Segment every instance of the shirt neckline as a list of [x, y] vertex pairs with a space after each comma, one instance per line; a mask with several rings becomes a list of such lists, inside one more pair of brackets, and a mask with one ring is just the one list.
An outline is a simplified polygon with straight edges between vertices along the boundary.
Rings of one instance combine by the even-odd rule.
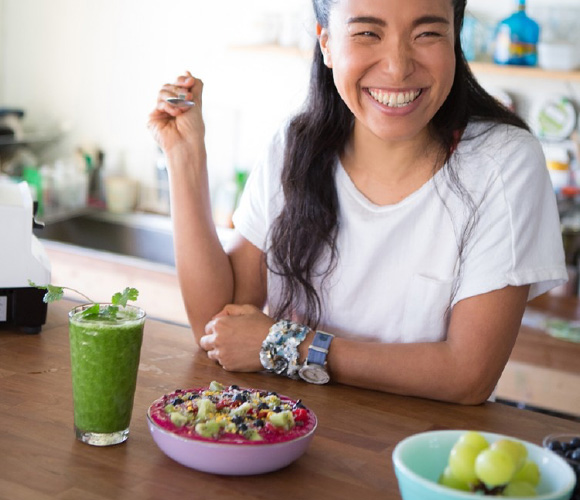
[[339, 158], [337, 158], [336, 178], [344, 187], [347, 193], [361, 206], [368, 211], [378, 213], [383, 212], [387, 212], [399, 209], [409, 204], [411, 204], [431, 191], [437, 179], [442, 173], [443, 169], [447, 167], [447, 162], [432, 176], [423, 184], [417, 189], [401, 200], [396, 203], [385, 205], [380, 205], [376, 204], [367, 198], [356, 186], [346, 171]]

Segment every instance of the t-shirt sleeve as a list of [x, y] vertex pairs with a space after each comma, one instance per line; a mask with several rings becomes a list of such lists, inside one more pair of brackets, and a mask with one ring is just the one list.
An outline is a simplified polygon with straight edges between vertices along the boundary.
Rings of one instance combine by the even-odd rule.
[[278, 214], [283, 199], [283, 195], [280, 182], [280, 174], [282, 166], [283, 152], [283, 131], [279, 131], [273, 139], [265, 155], [253, 168], [248, 178], [237, 208], [233, 215], [233, 223], [236, 230], [251, 243], [262, 251], [266, 251], [269, 229], [274, 219]]
[[484, 161], [495, 162], [494, 172], [481, 192], [482, 196], [476, 201], [478, 205], [478, 219], [465, 247], [457, 291], [452, 304], [465, 298], [510, 286], [530, 285], [529, 300], [534, 298], [567, 281], [567, 275], [559, 217], [555, 196], [546, 166], [544, 155], [540, 144], [532, 135], [522, 130], [509, 130], [503, 135], [501, 141], [491, 140]]

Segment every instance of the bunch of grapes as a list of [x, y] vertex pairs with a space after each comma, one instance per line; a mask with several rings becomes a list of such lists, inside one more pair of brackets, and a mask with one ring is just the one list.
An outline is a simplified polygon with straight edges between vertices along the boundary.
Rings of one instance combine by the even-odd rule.
[[520, 442], [508, 439], [503, 439], [496, 441], [490, 445], [486, 439], [481, 433], [474, 431], [469, 431], [462, 434], [451, 450], [447, 466], [439, 478], [439, 484], [459, 490], [475, 492], [482, 492], [486, 495], [497, 495], [513, 497], [525, 497], [536, 496], [536, 488], [540, 480], [540, 471], [536, 463], [528, 459], [526, 447]]

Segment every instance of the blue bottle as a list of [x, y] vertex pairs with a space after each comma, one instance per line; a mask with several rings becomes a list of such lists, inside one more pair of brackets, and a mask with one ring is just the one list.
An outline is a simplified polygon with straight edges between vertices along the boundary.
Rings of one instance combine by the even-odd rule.
[[526, 7], [525, 0], [517, 0], [518, 8], [516, 12], [499, 23], [496, 30], [494, 55], [493, 59], [495, 63], [500, 64], [535, 66], [537, 65], [537, 45], [539, 40], [540, 28], [537, 22], [527, 16], [525, 11]]

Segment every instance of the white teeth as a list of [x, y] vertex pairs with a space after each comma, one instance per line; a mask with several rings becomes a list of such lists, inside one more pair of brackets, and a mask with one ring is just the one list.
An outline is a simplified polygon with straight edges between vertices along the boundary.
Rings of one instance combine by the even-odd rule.
[[388, 92], [380, 90], [369, 90], [370, 95], [377, 101], [381, 103], [390, 107], [402, 107], [407, 105], [414, 101], [421, 93], [420, 89], [416, 91], [402, 92]]

